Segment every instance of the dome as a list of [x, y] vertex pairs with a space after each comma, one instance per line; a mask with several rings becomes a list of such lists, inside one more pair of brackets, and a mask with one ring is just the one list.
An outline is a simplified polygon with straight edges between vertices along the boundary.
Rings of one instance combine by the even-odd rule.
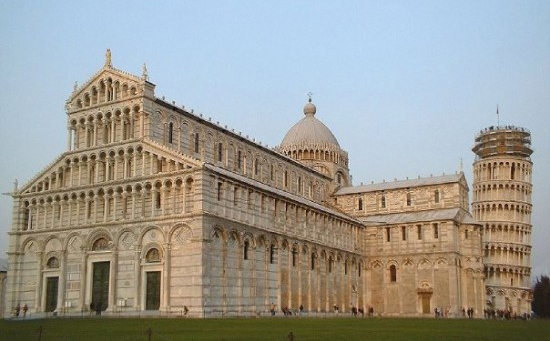
[[316, 107], [310, 100], [304, 107], [304, 112], [305, 116], [290, 129], [285, 136], [280, 146], [283, 147], [287, 147], [295, 145], [310, 144], [331, 144], [339, 147], [338, 141], [328, 127], [315, 117]]

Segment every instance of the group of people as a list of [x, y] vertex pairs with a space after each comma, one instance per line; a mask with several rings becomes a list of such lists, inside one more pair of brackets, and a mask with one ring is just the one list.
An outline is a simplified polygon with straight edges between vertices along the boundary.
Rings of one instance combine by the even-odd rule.
[[21, 313], [21, 309], [23, 312], [23, 318], [25, 318], [28, 310], [28, 306], [29, 305], [25, 304], [22, 309], [20, 305], [19, 302], [15, 308], [15, 316], [18, 317], [19, 317]]
[[485, 318], [505, 320], [531, 320], [531, 314], [527, 313], [525, 313], [518, 315], [517, 313], [507, 309], [506, 310], [502, 309], [497, 309], [487, 308], [489, 309], [484, 309], [484, 316]]
[[436, 307], [434, 310], [435, 318], [447, 317], [449, 316], [450, 308], [450, 307], [443, 310], [440, 308]]
[[462, 316], [465, 317], [466, 317], [466, 314], [469, 319], [470, 319], [474, 317], [474, 309], [470, 307], [467, 310], [464, 306], [462, 309]]
[[[301, 304], [297, 310], [292, 310], [286, 306], [281, 309], [284, 316], [300, 315], [301, 316], [304, 311], [304, 306]], [[359, 308], [352, 305], [351, 310], [352, 316], [358, 316], [359, 314], [364, 317], [365, 313], [365, 309], [361, 307]], [[275, 316], [276, 312], [276, 306], [272, 303], [269, 311], [272, 316]], [[369, 306], [367, 310], [370, 317], [374, 316], [374, 308]], [[340, 310], [340, 306], [334, 305], [333, 310], [334, 313], [338, 314]]]

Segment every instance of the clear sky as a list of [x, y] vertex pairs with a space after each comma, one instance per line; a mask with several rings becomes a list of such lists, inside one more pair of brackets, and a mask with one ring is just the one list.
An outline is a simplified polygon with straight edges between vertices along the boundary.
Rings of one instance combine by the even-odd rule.
[[[114, 67], [139, 75], [143, 62], [147, 63], [151, 82], [157, 85], [156, 94], [201, 113], [272, 146], [279, 144], [287, 130], [302, 117], [302, 108], [310, 91], [317, 106], [317, 117], [329, 127], [349, 154], [351, 171], [355, 184], [456, 172], [461, 159], [471, 188], [474, 136], [480, 129], [497, 123], [496, 106], [500, 108], [500, 122], [531, 129], [534, 149], [533, 240], [533, 275], [550, 273], [550, 1], [288, 1], [0, 1], [0, 141], [1, 145], [0, 192], [10, 192], [15, 178], [23, 185], [65, 150], [67, 125], [64, 105], [76, 80], [81, 84], [103, 66], [105, 49], [111, 48]], [[0, 259], [7, 250], [7, 232], [11, 227], [11, 198], [3, 195], [0, 199]]]

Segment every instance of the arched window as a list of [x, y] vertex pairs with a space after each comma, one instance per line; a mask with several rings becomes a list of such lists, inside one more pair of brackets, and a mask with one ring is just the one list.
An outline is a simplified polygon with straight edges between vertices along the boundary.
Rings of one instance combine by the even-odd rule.
[[249, 258], [249, 241], [247, 240], [245, 240], [243, 250], [243, 258], [244, 260], [248, 260]]
[[515, 176], [515, 165], [516, 164], [512, 163], [511, 170], [511, 180], [514, 180]]
[[358, 277], [361, 277], [362, 271], [362, 264], [360, 261], [358, 264]]
[[434, 199], [435, 203], [439, 203], [440, 199], [440, 194], [438, 190], [435, 190], [434, 195]]
[[145, 259], [146, 257], [146, 262], [149, 263], [160, 262], [160, 253], [158, 249], [156, 248], [151, 248], [147, 253]]
[[389, 269], [390, 277], [390, 282], [396, 282], [397, 275], [396, 271], [396, 267], [395, 265], [391, 265]]
[[50, 268], [59, 268], [59, 262], [58, 258], [54, 257], [52, 257], [48, 259], [47, 263], [47, 267]]
[[316, 257], [315, 253], [312, 253], [311, 258], [311, 270], [315, 270], [316, 262]]
[[108, 248], [108, 241], [107, 239], [102, 237], [103, 238], [99, 238], [93, 243], [92, 250], [93, 251], [100, 251], [107, 250]]
[[253, 166], [254, 168], [254, 175], [258, 175], [259, 171], [259, 163], [258, 159], [255, 159], [254, 162]]
[[168, 139], [168, 143], [172, 144], [173, 142], [173, 124], [171, 121], [169, 124]]
[[358, 201], [358, 210], [362, 211], [363, 209], [363, 202], [362, 198], [359, 198]]
[[331, 273], [332, 271], [333, 265], [333, 261], [332, 257], [329, 257], [328, 268], [328, 272]]

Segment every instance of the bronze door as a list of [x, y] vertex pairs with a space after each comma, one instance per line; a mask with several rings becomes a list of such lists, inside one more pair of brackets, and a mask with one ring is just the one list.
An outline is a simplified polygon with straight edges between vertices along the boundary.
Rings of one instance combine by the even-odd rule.
[[422, 305], [422, 311], [424, 314], [428, 314], [431, 313], [430, 304], [430, 295], [424, 295], [421, 295]]
[[92, 301], [93, 309], [97, 311], [99, 307], [101, 311], [105, 311], [108, 306], [109, 290], [109, 282], [110, 262], [97, 262], [93, 263], [92, 291]]
[[160, 307], [160, 296], [161, 274], [160, 270], [153, 272], [146, 272], [146, 310], [158, 310]]
[[46, 312], [52, 312], [57, 308], [58, 288], [58, 277], [47, 277], [46, 290]]

